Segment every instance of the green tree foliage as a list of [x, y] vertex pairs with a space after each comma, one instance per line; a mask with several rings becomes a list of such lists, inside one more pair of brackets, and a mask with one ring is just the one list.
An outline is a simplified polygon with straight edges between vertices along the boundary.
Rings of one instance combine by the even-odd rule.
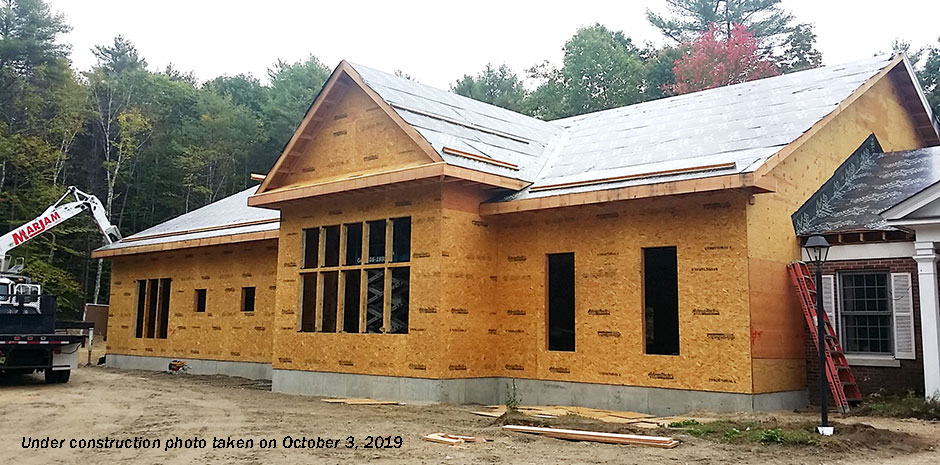
[[913, 66], [929, 103], [936, 114], [940, 113], [940, 37], [935, 44], [925, 46], [914, 50], [908, 40], [895, 39], [892, 44], [892, 49], [894, 53], [904, 52]]
[[935, 114], [940, 114], [940, 39], [938, 39], [938, 43], [930, 48], [926, 55], [926, 59], [924, 64], [919, 73], [920, 78], [929, 102], [932, 106]]
[[686, 43], [694, 40], [714, 25], [724, 38], [730, 36], [735, 23], [742, 25], [758, 39], [762, 55], [773, 56], [777, 68], [782, 72], [792, 72], [822, 66], [821, 53], [814, 48], [816, 38], [812, 25], [795, 23], [795, 17], [782, 8], [782, 0], [666, 0], [668, 13], [664, 15], [647, 9], [647, 19], [666, 37], [680, 43]]
[[290, 63], [279, 60], [267, 73], [270, 80], [269, 96], [263, 109], [265, 123], [265, 134], [268, 139], [266, 148], [273, 152], [270, 161], [272, 163], [296, 128], [329, 76], [330, 70], [315, 57], [310, 56], [306, 60]]
[[541, 118], [550, 119], [569, 116], [631, 104], [644, 100], [644, 88], [645, 68], [638, 49], [622, 31], [613, 32], [599, 23], [579, 30], [564, 46], [563, 67], [556, 69], [546, 62], [527, 70], [530, 77], [541, 83], [523, 107], [528, 113]]
[[651, 24], [656, 27], [667, 37], [677, 42], [687, 42], [693, 40], [714, 25], [726, 36], [730, 35], [732, 29], [735, 24], [740, 24], [760, 39], [782, 40], [793, 31], [794, 16], [781, 8], [782, 0], [666, 0], [669, 17], [647, 10], [647, 17]]
[[526, 90], [518, 76], [505, 64], [495, 68], [491, 64], [487, 64], [486, 68], [475, 76], [465, 75], [451, 87], [451, 92], [518, 112], [523, 110], [522, 104], [527, 94]]
[[[69, 30], [62, 16], [52, 13], [46, 4], [39, 0], [0, 0], [0, 226], [5, 231], [34, 218], [61, 194], [61, 186], [68, 176], [66, 166], [85, 121], [84, 108], [85, 92], [69, 67], [67, 57], [68, 47], [56, 42], [58, 36]], [[29, 267], [27, 272], [35, 275], [56, 276], [49, 286], [52, 291], [58, 293], [65, 306], [77, 306], [82, 300], [76, 264], [82, 260], [82, 251], [71, 246], [85, 225], [77, 223], [31, 241], [18, 252], [30, 262], [41, 261], [45, 266]]]
[[[246, 75], [223, 76], [199, 85], [193, 74], [170, 66], [155, 72], [131, 42], [122, 36], [92, 49], [98, 63], [78, 78], [68, 64], [69, 47], [58, 40], [69, 28], [63, 17], [52, 12], [43, 0], [0, 0], [0, 231], [7, 231], [36, 217], [71, 184], [101, 197], [112, 220], [126, 236], [248, 187], [251, 171], [266, 172], [328, 78], [329, 70], [314, 57], [294, 63], [276, 62], [269, 72], [269, 84]], [[77, 312], [83, 302], [106, 298], [109, 272], [106, 262], [90, 260], [90, 252], [102, 243], [90, 219], [81, 215], [15, 250], [15, 255], [27, 257], [27, 273], [46, 286], [47, 292], [59, 295], [60, 309]]]

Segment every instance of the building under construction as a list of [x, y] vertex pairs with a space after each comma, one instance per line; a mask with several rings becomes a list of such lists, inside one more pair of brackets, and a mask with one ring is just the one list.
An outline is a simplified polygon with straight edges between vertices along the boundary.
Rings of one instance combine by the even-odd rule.
[[553, 121], [543, 121], [344, 61], [334, 71], [270, 172], [254, 187], [99, 249], [94, 256], [113, 261], [107, 363], [116, 367], [165, 369], [171, 359], [185, 359], [195, 371], [271, 379], [278, 392], [449, 402], [502, 403], [511, 378], [525, 404], [569, 404], [667, 414], [695, 409], [744, 410], [795, 407], [806, 403], [805, 323], [785, 266], [800, 256], [800, 240], [791, 218], [868, 139], [875, 138], [885, 153], [940, 144], [935, 120], [906, 59], [901, 54], [816, 69]]

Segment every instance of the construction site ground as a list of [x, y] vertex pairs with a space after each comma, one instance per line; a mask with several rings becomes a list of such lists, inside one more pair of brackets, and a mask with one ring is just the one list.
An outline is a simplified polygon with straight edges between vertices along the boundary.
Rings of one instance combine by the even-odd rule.
[[[407, 464], [454, 463], [721, 463], [937, 463], [940, 458], [940, 424], [923, 421], [868, 417], [835, 417], [843, 432], [840, 441], [826, 445], [730, 444], [688, 436], [681, 431], [668, 429], [635, 431], [639, 434], [670, 435], [682, 441], [678, 447], [670, 449], [569, 441], [503, 431], [501, 419], [470, 414], [481, 406], [427, 405], [351, 405], [323, 402], [318, 398], [272, 393], [268, 383], [229, 377], [114, 370], [100, 367], [85, 367], [75, 371], [69, 384], [45, 385], [40, 375], [0, 376], [0, 418], [5, 426], [0, 431], [0, 461], [21, 463], [146, 464], [209, 463], [358, 463], [366, 461]], [[628, 425], [605, 423], [577, 416], [540, 420], [541, 425], [629, 433]], [[108, 439], [160, 439], [160, 448], [77, 448], [81, 441]], [[489, 442], [453, 446], [421, 440], [424, 435], [437, 432], [489, 438]], [[745, 416], [721, 415], [724, 419], [774, 420], [784, 422], [813, 421], [814, 415], [782, 412]], [[63, 441], [61, 447], [24, 448], [24, 441], [49, 438]], [[307, 448], [284, 448], [287, 436], [299, 445], [299, 438], [308, 438]], [[337, 440], [336, 448], [316, 448], [317, 438]], [[386, 442], [393, 447], [365, 448], [371, 436], [373, 445]], [[167, 441], [175, 442], [178, 437], [182, 447], [165, 450]], [[224, 438], [225, 448], [213, 447], [213, 438]], [[253, 441], [252, 447], [238, 447], [237, 439]], [[261, 440], [276, 442], [276, 448], [261, 448]], [[206, 440], [204, 448], [190, 441], [196, 437]], [[349, 436], [354, 439], [354, 448], [345, 448]]]

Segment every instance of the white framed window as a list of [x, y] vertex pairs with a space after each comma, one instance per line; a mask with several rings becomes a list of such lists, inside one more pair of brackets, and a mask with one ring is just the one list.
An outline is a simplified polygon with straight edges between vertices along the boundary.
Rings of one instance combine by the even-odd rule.
[[898, 360], [915, 358], [915, 343], [912, 286], [912, 277], [910, 273], [893, 273], [886, 271], [864, 270], [840, 272], [835, 275], [823, 275], [822, 290], [825, 311], [840, 338], [840, 343], [851, 365], [899, 366]]

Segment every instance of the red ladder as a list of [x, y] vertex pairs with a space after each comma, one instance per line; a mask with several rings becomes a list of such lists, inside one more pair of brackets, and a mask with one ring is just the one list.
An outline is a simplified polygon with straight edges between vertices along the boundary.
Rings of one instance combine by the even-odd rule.
[[[838, 338], [825, 311], [821, 314], [825, 323], [826, 332], [825, 336], [826, 346], [826, 373], [833, 398], [840, 412], [845, 413], [849, 411], [850, 404], [857, 405], [862, 402], [862, 395], [857, 385], [852, 371], [840, 346]], [[798, 261], [789, 264], [788, 268], [791, 279], [796, 289], [805, 318], [813, 339], [814, 347], [819, 348], [816, 314], [816, 285], [806, 263]]]

